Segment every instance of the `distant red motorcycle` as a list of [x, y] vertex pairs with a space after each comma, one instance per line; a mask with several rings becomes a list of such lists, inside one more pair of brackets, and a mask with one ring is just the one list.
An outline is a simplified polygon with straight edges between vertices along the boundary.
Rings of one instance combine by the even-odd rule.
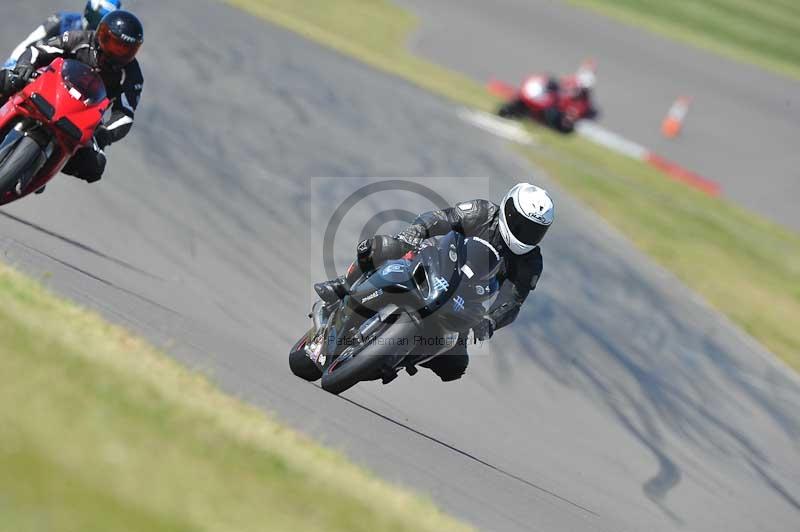
[[109, 105], [103, 80], [88, 66], [78, 61], [57, 58], [50, 65], [39, 70], [32, 81], [23, 90], [12, 96], [0, 110], [0, 201], [0, 205], [9, 203], [40, 189], [57, 174], [77, 150], [92, 143], [95, 130], [100, 124], [104, 113]]
[[507, 118], [516, 118], [529, 117], [562, 132], [572, 132], [576, 122], [581, 119], [595, 119], [598, 114], [591, 95], [595, 81], [594, 62], [585, 62], [575, 74], [558, 79], [548, 75], [535, 74], [527, 78], [518, 90], [498, 82], [491, 82], [489, 89], [510, 99], [498, 109], [498, 115]]

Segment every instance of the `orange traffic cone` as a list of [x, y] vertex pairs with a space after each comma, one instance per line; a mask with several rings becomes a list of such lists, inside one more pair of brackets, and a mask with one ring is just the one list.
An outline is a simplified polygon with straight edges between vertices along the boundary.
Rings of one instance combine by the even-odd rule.
[[684, 120], [688, 112], [689, 106], [691, 99], [687, 97], [679, 97], [670, 108], [661, 126], [662, 134], [668, 138], [675, 138], [680, 132], [682, 128]]

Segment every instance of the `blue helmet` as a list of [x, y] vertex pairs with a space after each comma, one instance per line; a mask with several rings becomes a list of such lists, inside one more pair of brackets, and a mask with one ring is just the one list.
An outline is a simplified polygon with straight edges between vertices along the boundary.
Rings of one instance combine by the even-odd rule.
[[84, 12], [83, 16], [87, 30], [95, 30], [104, 16], [111, 12], [121, 8], [121, 0], [88, 0]]

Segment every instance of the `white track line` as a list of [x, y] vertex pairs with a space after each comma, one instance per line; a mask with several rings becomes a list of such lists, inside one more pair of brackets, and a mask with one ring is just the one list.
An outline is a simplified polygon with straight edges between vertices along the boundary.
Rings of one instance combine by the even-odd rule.
[[[720, 186], [715, 182], [688, 170], [673, 162], [663, 158], [641, 145], [604, 128], [589, 120], [581, 120], [576, 123], [575, 128], [576, 133], [596, 144], [603, 146], [615, 152], [634, 159], [642, 161], [658, 169], [673, 179], [693, 187], [713, 196], [720, 195]], [[464, 121], [502, 138], [527, 145], [537, 145], [536, 138], [517, 122], [505, 119], [489, 113], [465, 108], [458, 108], [457, 115]]]
[[578, 134], [612, 150], [636, 159], [645, 160], [649, 151], [645, 147], [627, 139], [600, 126], [590, 121], [584, 120], [576, 122], [575, 130]]
[[462, 108], [458, 110], [458, 116], [463, 120], [479, 128], [506, 139], [523, 144], [530, 145], [535, 145], [536, 143], [533, 136], [520, 125], [513, 121], [504, 119], [494, 115], [480, 111]]

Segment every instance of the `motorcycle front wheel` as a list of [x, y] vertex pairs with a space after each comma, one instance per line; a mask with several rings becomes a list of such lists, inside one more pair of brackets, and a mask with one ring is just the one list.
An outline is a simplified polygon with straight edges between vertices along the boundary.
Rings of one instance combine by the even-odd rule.
[[42, 155], [42, 150], [35, 140], [27, 136], [22, 136], [15, 141], [3, 142], [4, 146], [0, 147], [0, 197], [14, 191], [21, 179], [26, 178], [33, 172], [37, 170], [35, 167]]
[[317, 366], [308, 356], [305, 351], [306, 342], [311, 333], [311, 331], [299, 340], [291, 349], [289, 355], [289, 365], [293, 374], [307, 381], [313, 382], [319, 379], [323, 375]]
[[525, 116], [528, 112], [525, 103], [520, 100], [514, 100], [502, 105], [497, 112], [498, 116], [505, 118], [517, 118]]
[[356, 384], [362, 381], [380, 378], [384, 367], [391, 369], [392, 362], [396, 361], [403, 351], [409, 351], [412, 347], [412, 340], [418, 329], [416, 323], [405, 321], [398, 321], [379, 332], [368, 341], [367, 345], [352, 353], [343, 353], [328, 366], [323, 373], [321, 383], [323, 389], [334, 394], [342, 393]]

